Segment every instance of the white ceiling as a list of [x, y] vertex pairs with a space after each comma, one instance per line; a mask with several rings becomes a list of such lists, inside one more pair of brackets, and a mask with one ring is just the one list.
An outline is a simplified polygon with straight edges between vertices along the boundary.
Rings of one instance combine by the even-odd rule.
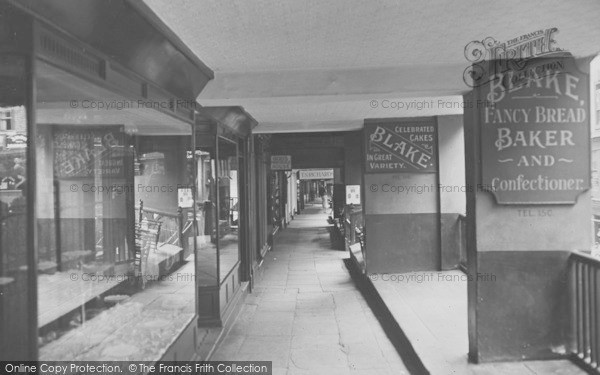
[[176, 1], [144, 0], [157, 14], [215, 73], [215, 77], [197, 99], [203, 106], [240, 105], [259, 121], [258, 132], [317, 131], [352, 129], [361, 125], [364, 118], [393, 117], [461, 113], [460, 109], [435, 108], [413, 111], [392, 110], [370, 105], [372, 100], [406, 101], [415, 100], [427, 101], [435, 97], [444, 97], [442, 101], [456, 102], [468, 88], [462, 80], [463, 70], [469, 65], [464, 56], [464, 46], [471, 41], [492, 37], [501, 42], [541, 29], [556, 27], [560, 31], [555, 35], [556, 45], [579, 57], [595, 55], [600, 51], [600, 0], [464, 0], [396, 1], [332, 0], [243, 0], [213, 1], [183, 0]]

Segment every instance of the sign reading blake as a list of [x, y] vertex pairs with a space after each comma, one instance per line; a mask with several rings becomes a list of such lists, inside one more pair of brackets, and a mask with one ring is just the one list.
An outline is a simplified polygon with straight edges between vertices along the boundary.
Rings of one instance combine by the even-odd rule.
[[77, 178], [91, 178], [95, 176], [118, 178], [124, 178], [124, 127], [120, 125], [111, 125], [90, 127], [82, 126], [68, 126], [60, 125], [53, 128], [54, 172], [56, 178], [66, 179]]
[[377, 121], [365, 123], [366, 147], [366, 173], [381, 172], [435, 172], [437, 168], [435, 154], [437, 136], [435, 119], [430, 118], [412, 119], [381, 122]]
[[481, 124], [482, 182], [495, 196], [498, 204], [574, 204], [580, 193], [590, 188], [590, 142], [588, 109], [589, 99], [588, 76], [578, 71], [573, 58], [569, 57], [531, 59], [525, 68], [510, 71], [495, 75], [490, 83], [481, 88], [491, 105], [480, 109]]

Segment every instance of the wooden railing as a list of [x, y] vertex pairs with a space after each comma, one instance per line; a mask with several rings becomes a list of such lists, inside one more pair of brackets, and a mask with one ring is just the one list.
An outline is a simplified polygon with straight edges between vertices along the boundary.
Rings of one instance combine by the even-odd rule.
[[136, 208], [138, 212], [138, 222], [141, 222], [145, 218], [151, 220], [158, 221], [162, 223], [158, 239], [159, 243], [169, 244], [181, 247], [187, 255], [189, 251], [187, 238], [191, 235], [192, 226], [193, 222], [188, 219], [187, 215], [181, 207], [178, 208], [176, 213], [168, 212], [144, 206], [141, 200]]
[[362, 210], [358, 209], [353, 211], [346, 215], [343, 219], [345, 223], [345, 229], [346, 245], [349, 246], [360, 241], [363, 234], [363, 214]]
[[[353, 206], [346, 206], [344, 209], [343, 221], [345, 229], [345, 246], [357, 263], [357, 265], [363, 273], [365, 271], [365, 258], [364, 254], [365, 250], [365, 233], [363, 212], [360, 206], [357, 207]], [[356, 248], [356, 244], [360, 244], [358, 248]]]
[[600, 369], [600, 275], [600, 259], [581, 253], [575, 252], [570, 255], [570, 260], [572, 324], [574, 338], [573, 359], [589, 370], [597, 373]]

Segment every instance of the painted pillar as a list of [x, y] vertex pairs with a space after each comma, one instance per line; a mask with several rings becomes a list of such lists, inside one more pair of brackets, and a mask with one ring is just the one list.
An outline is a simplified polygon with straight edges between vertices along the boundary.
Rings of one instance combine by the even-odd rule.
[[438, 127], [439, 177], [439, 183], [438, 187], [440, 202], [441, 270], [456, 269], [466, 256], [460, 252], [464, 225], [462, 220], [466, 212], [465, 160], [464, 147], [463, 116], [459, 115], [437, 116]]
[[366, 120], [364, 132], [365, 137], [364, 207], [366, 235], [366, 269], [368, 273], [396, 273], [429, 270], [438, 270], [440, 266], [440, 236], [437, 145], [437, 123], [435, 117]]
[[567, 260], [571, 251], [590, 248], [590, 139], [588, 75], [579, 70], [588, 68], [589, 64], [577, 64], [570, 56], [516, 61], [494, 61], [486, 66], [488, 79], [465, 97], [465, 139], [467, 202], [467, 232], [470, 360], [477, 362], [557, 358], [568, 352], [570, 339], [568, 272]]

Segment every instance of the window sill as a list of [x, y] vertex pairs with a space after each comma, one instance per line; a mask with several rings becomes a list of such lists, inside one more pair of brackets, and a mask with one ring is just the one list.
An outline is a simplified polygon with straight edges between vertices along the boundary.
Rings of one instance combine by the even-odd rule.
[[40, 348], [39, 359], [47, 361], [69, 360], [90, 361], [96, 360], [127, 361], [135, 360], [144, 361], [158, 361], [195, 317], [195, 288], [193, 278], [183, 276], [194, 273], [194, 262], [190, 262], [166, 278], [164, 281], [149, 284], [146, 289], [134, 295], [126, 301], [113, 307], [56, 340]]

